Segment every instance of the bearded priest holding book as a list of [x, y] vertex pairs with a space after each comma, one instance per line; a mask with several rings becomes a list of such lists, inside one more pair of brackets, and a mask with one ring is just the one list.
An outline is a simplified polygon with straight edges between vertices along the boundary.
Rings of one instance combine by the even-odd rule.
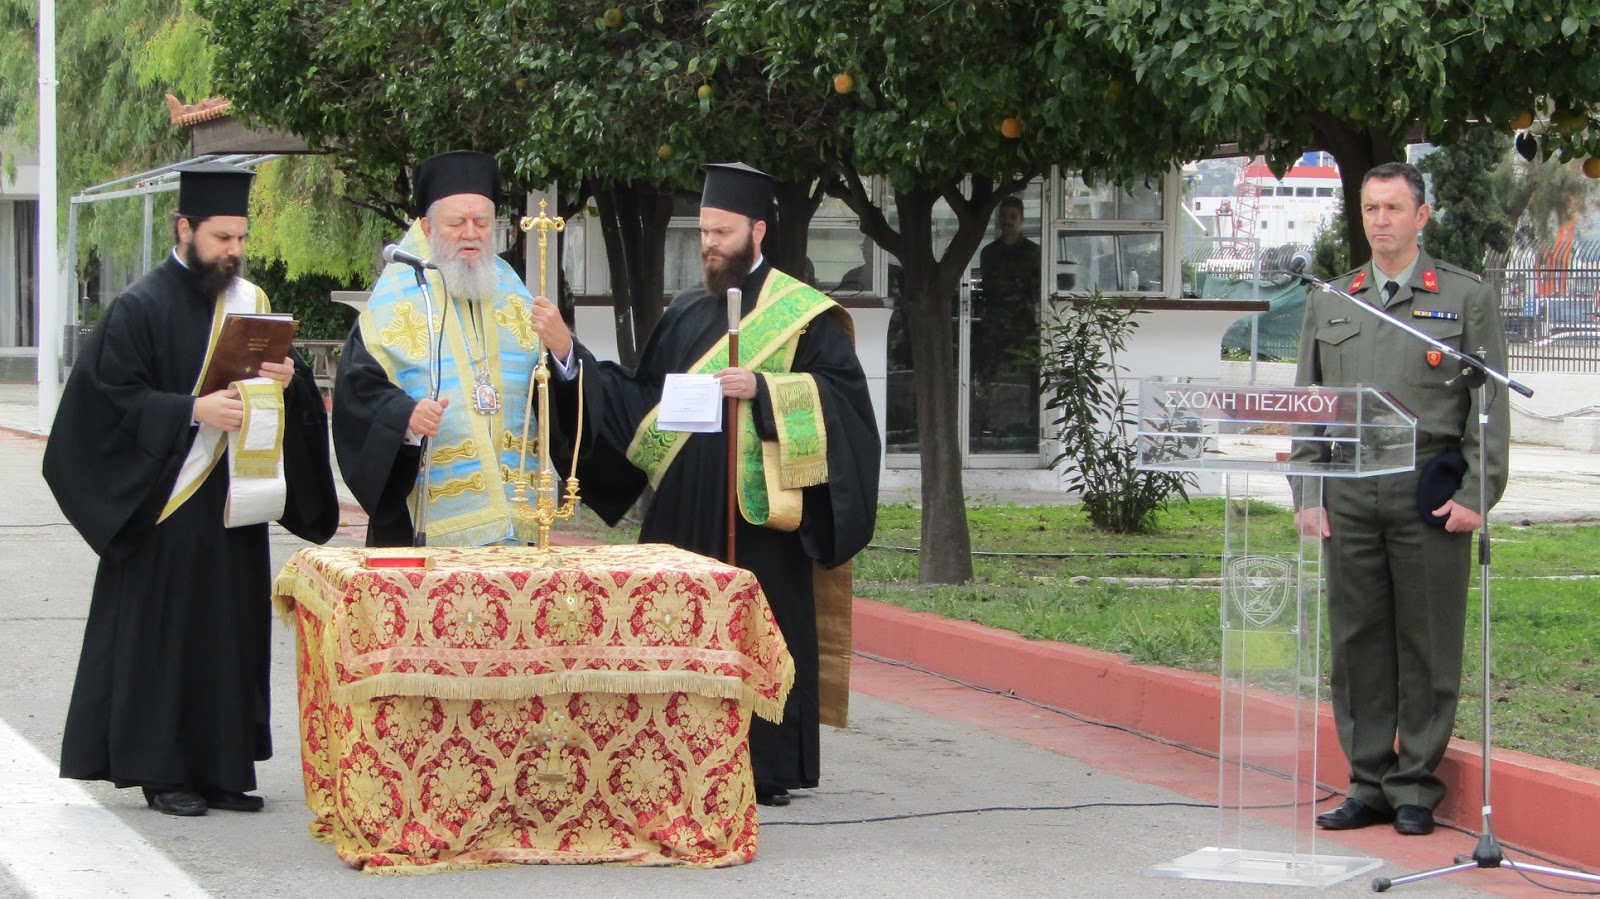
[[65, 386], [44, 457], [44, 476], [67, 518], [100, 557], [61, 751], [61, 776], [142, 788], [149, 807], [173, 816], [203, 816], [208, 810], [259, 811], [254, 762], [271, 757], [268, 693], [271, 573], [267, 521], [274, 520], [303, 539], [325, 543], [338, 527], [338, 507], [329, 461], [326, 412], [310, 368], [297, 356], [261, 362], [256, 378], [226, 381], [223, 389], [204, 391], [226, 315], [270, 312], [264, 292], [240, 277], [252, 172], [215, 163], [182, 168], [171, 256], [111, 302], [80, 353]]

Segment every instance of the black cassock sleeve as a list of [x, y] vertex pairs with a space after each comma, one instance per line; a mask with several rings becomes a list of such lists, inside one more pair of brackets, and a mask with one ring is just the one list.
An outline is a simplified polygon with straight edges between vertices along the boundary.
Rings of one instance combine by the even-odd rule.
[[44, 455], [43, 474], [65, 515], [97, 554], [106, 555], [124, 532], [153, 526], [170, 493], [174, 481], [193, 440], [193, 396], [159, 389], [158, 326], [141, 313], [145, 306], [120, 298], [112, 302], [84, 345], [64, 389]]
[[405, 442], [408, 421], [417, 402], [389, 379], [386, 372], [365, 346], [358, 325], [354, 327], [342, 351], [335, 383], [332, 421], [333, 445], [343, 479], [369, 517], [367, 545], [372, 546], [411, 545], [413, 528], [406, 500], [414, 488], [420, 467], [420, 448]]
[[326, 543], [337, 530], [339, 522], [338, 499], [332, 473], [326, 410], [312, 370], [296, 351], [292, 355], [296, 373], [285, 391], [285, 429], [283, 462], [287, 491], [285, 510], [278, 524], [303, 539], [318, 544]]

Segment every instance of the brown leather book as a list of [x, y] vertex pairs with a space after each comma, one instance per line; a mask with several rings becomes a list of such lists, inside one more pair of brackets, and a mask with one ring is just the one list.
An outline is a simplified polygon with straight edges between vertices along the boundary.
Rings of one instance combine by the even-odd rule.
[[205, 370], [198, 396], [203, 396], [226, 387], [234, 381], [257, 377], [262, 361], [278, 362], [288, 357], [298, 323], [291, 315], [285, 313], [229, 314], [225, 317], [217, 343]]

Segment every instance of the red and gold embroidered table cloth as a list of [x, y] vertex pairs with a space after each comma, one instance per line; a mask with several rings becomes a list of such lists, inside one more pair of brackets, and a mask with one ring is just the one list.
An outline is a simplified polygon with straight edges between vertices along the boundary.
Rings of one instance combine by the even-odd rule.
[[277, 576], [273, 596], [297, 632], [303, 772], [314, 837], [331, 841], [342, 860], [371, 873], [407, 873], [509, 863], [601, 862], [715, 867], [748, 862], [758, 847], [758, 827], [746, 740], [750, 712], [779, 718], [794, 672], [786, 647], [753, 574], [667, 545], [524, 548], [425, 548], [431, 568], [366, 568], [364, 548], [312, 548], [298, 551]]

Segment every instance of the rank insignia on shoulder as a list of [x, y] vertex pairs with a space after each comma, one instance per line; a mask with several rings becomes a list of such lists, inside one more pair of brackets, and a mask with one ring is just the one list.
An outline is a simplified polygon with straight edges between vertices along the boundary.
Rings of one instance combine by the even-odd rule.
[[1426, 353], [1426, 361], [1430, 367], [1437, 367], [1441, 362], [1443, 358], [1443, 353], [1438, 350], [1428, 350]]
[[1431, 269], [1426, 269], [1423, 274], [1423, 289], [1432, 292], [1438, 292], [1439, 288], [1437, 275], [1435, 271]]
[[1364, 285], [1367, 274], [1365, 268], [1356, 275], [1350, 285], [1350, 292], [1361, 290]]
[[1460, 316], [1457, 312], [1416, 309], [1411, 312], [1414, 319], [1432, 319], [1452, 321], [1459, 320]]

